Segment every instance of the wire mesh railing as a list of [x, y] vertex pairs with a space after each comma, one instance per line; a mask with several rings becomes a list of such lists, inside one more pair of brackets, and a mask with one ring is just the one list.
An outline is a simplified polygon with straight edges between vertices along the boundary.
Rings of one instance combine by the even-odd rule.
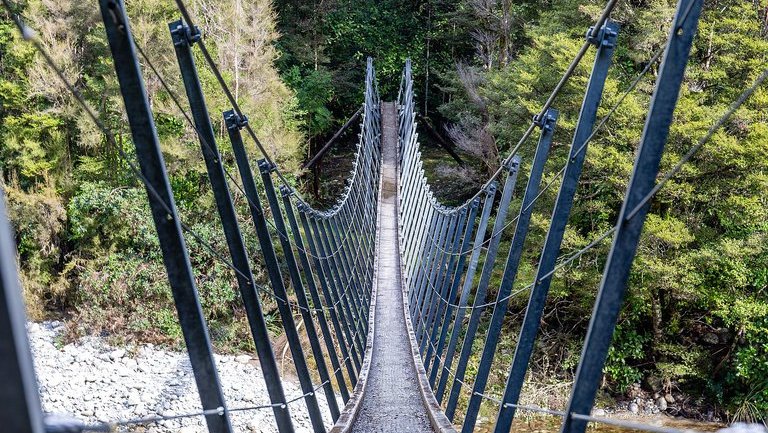
[[[188, 109], [135, 40], [122, 1], [104, 0], [99, 3], [136, 151], [137, 164], [114, 141], [115, 134], [102, 123], [48, 53], [6, 0], [2, 3], [14, 18], [24, 39], [31, 41], [83, 108], [125, 160], [136, 178], [146, 189], [201, 404], [202, 410], [185, 414], [94, 423], [67, 417], [43, 417], [24, 333], [23, 309], [18, 304], [19, 282], [15, 274], [15, 253], [4, 253], [13, 250], [13, 239], [3, 237], [3, 299], [14, 299], [14, 305], [0, 308], [0, 317], [13, 337], [2, 341], [15, 349], [0, 361], [3, 372], [16, 368], [23, 373], [23, 382], [2, 390], [10, 394], [0, 416], [4, 420], [26, 408], [15, 432], [68, 431], [113, 431], [116, 427], [190, 417], [204, 417], [209, 432], [233, 432], [229, 413], [256, 410], [272, 410], [278, 432], [293, 432], [292, 403], [302, 401], [315, 433], [326, 431], [316, 392], [322, 390], [334, 423], [340, 415], [336, 392], [345, 403], [350, 397], [348, 386], [355, 386], [361, 367], [363, 352], [368, 336], [368, 311], [371, 296], [380, 150], [379, 101], [372, 59], [367, 61], [365, 88], [360, 135], [352, 171], [336, 206], [328, 210], [313, 209], [301, 198], [265, 151], [236, 102], [182, 1], [176, 3], [184, 19], [168, 24], [184, 86]], [[234, 271], [271, 404], [229, 408], [225, 400], [213, 358], [213, 351], [183, 233], [199, 241], [212, 256]], [[198, 139], [229, 253], [219, 252], [180, 220], [162, 156], [139, 62], [139, 56], [168, 92]], [[194, 60], [193, 50], [198, 47], [234, 108], [222, 114], [234, 155], [240, 181], [232, 174], [222, 158]], [[264, 293], [274, 298], [302, 392], [300, 396], [286, 397], [259, 295]], [[229, 188], [236, 187], [246, 199], [270, 283], [268, 287], [260, 286], [254, 277]], [[265, 156], [257, 163], [263, 188], [258, 189], [240, 130], [246, 130]], [[308, 354], [293, 316], [298, 309], [310, 350]], [[282, 247], [282, 258], [277, 256], [271, 227]], [[260, 192], [266, 197], [267, 207], [262, 207]], [[284, 278], [282, 269], [288, 269], [288, 279]]]
[[[399, 90], [401, 175], [400, 182], [400, 208], [401, 252], [411, 317], [430, 386], [449, 419], [460, 424], [462, 433], [474, 431], [483, 401], [495, 406], [498, 413], [491, 429], [496, 433], [509, 433], [517, 409], [562, 417], [562, 433], [583, 433], [590, 422], [654, 432], [676, 430], [645, 424], [590, 416], [626, 286], [628, 275], [651, 198], [711, 137], [767, 77], [762, 74], [671, 171], [655, 182], [703, 2], [699, 0], [679, 0], [665, 46], [654, 54], [600, 121], [596, 122], [605, 82], [617, 44], [619, 27], [609, 19], [616, 2], [609, 1], [582, 46], [537, 115], [497, 170], [476, 194], [460, 206], [446, 208], [435, 197], [425, 176], [416, 130], [414, 95], [410, 62], [406, 63]], [[556, 272], [608, 240], [612, 241], [567, 408], [561, 411], [518, 404], [552, 280]], [[587, 245], [568, 255], [560, 252], [589, 144], [661, 57], [656, 82], [632, 175], [617, 224], [593, 238]], [[558, 95], [591, 45], [595, 48], [595, 60], [586, 87], [566, 163], [542, 189], [541, 182], [559, 112], [553, 108]], [[530, 294], [519, 333], [501, 396], [489, 395], [486, 390], [501, 336], [510, 298], [525, 292]], [[535, 203], [559, 181], [559, 189], [532, 283], [523, 286], [515, 285]], [[538, 128], [540, 138], [530, 161], [530, 169], [516, 216], [505, 222], [520, 163], [518, 152]], [[509, 250], [493, 300], [487, 300], [489, 280], [497, 263], [499, 240], [503, 234], [509, 238]], [[462, 418], [457, 418], [462, 391], [469, 391], [469, 396], [461, 400]], [[507, 235], [504, 229], [513, 226], [515, 230]], [[471, 369], [473, 381], [465, 380]]]
[[[373, 61], [368, 58], [359, 139], [351, 172], [335, 206], [326, 210], [313, 209], [299, 194], [265, 150], [235, 99], [183, 1], [175, 0], [183, 19], [168, 24], [189, 108], [182, 101], [133, 37], [122, 0], [100, 0], [99, 4], [136, 151], [137, 163], [115, 142], [114, 134], [90, 107], [7, 0], [2, 0], [25, 40], [33, 44], [146, 189], [202, 409], [191, 413], [93, 423], [72, 418], [48, 417], [43, 415], [26, 336], [13, 237], [0, 199], [0, 367], [8, 382], [0, 387], [0, 419], [10, 431], [25, 433], [49, 431], [113, 431], [118, 427], [202, 416], [210, 433], [233, 432], [230, 413], [271, 409], [279, 432], [294, 432], [291, 410], [306, 408], [314, 433], [326, 431], [317, 394], [322, 389], [333, 421], [341, 416], [336, 392], [346, 404], [361, 372], [367, 343], [376, 249], [375, 241], [381, 153], [380, 105]], [[494, 433], [508, 433], [517, 410], [540, 412], [562, 418], [562, 433], [583, 433], [590, 422], [661, 433], [674, 433], [678, 430], [596, 417], [590, 415], [650, 200], [768, 78], [767, 69], [660, 181], [656, 179], [703, 0], [679, 0], [665, 48], [653, 54], [645, 67], [598, 123], [597, 114], [618, 37], [618, 26], [609, 19], [617, 0], [610, 0], [587, 34], [586, 40], [539, 111], [499, 168], [472, 197], [454, 208], [441, 205], [426, 180], [416, 127], [415, 97], [410, 60], [405, 66], [398, 95], [400, 176], [398, 185], [400, 254], [410, 316], [429, 384], [452, 422], [463, 409], [462, 433], [475, 430], [482, 401], [497, 405]], [[519, 401], [552, 279], [557, 272], [611, 237], [612, 241], [567, 408], [562, 411], [521, 405]], [[633, 172], [617, 223], [574, 252], [560, 252], [589, 144], [660, 57], [661, 61]], [[271, 403], [228, 408], [215, 366], [211, 342], [185, 240], [185, 232], [234, 272]], [[175, 204], [145, 88], [139, 56], [157, 78], [198, 138], [229, 254], [222, 253], [182, 221]], [[541, 187], [559, 114], [552, 106], [579, 64], [591, 48], [596, 53], [565, 165]], [[529, 299], [502, 396], [491, 395], [486, 390], [510, 299], [528, 291]], [[222, 113], [240, 179], [234, 175], [221, 156], [195, 62], [194, 49], [198, 50], [233, 108]], [[545, 242], [531, 283], [515, 289], [534, 207], [544, 193], [560, 181]], [[259, 294], [274, 298], [301, 389], [298, 396], [285, 396]], [[230, 191], [233, 186], [245, 196], [267, 272], [269, 287], [256, 283]], [[509, 218], [521, 164], [520, 150], [537, 130], [539, 135], [516, 216]], [[511, 239], [494, 300], [487, 299], [495, 279], [503, 235]], [[262, 152], [257, 179], [252, 170], [242, 131]], [[488, 323], [478, 360], [473, 357], [486, 318]], [[309, 348], [305, 347], [294, 314], [300, 314]], [[464, 391], [470, 391], [465, 408], [460, 403]], [[278, 258], [275, 237], [283, 256]]]

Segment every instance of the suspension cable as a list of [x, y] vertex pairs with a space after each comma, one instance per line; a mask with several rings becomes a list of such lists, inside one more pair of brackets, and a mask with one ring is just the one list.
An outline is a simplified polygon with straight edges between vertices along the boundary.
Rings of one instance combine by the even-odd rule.
[[695, 155], [731, 117], [743, 103], [747, 101], [752, 95], [763, 83], [768, 77], [768, 69], [765, 69], [749, 88], [748, 88], [737, 98], [720, 118], [712, 125], [704, 136], [700, 138], [696, 144], [692, 147], [688, 151], [670, 171], [665, 174], [662, 178], [650, 192], [644, 196], [636, 206], [626, 214], [625, 221], [632, 219], [667, 182], [682, 170], [683, 166]]
[[[503, 171], [504, 167], [508, 164], [517, 153], [522, 146], [532, 134], [536, 127], [538, 119], [542, 118], [575, 72], [579, 64], [586, 54], [593, 38], [597, 37], [601, 28], [605, 23], [618, 2], [618, 0], [609, 0], [591, 30], [587, 39], [582, 45], [579, 51], [561, 77], [558, 83], [548, 97], [541, 110], [533, 119], [531, 123], [516, 144], [508, 154], [494, 173], [490, 176], [479, 190], [462, 205], [453, 209], [459, 209], [480, 196], [489, 187], [492, 182], [496, 180]], [[175, 0], [179, 2], [182, 0]]]
[[[222, 169], [231, 182], [243, 196], [252, 207], [257, 207], [245, 191], [243, 187], [229, 169], [224, 165], [219, 152], [215, 152], [213, 147], [204, 136], [187, 111], [183, 107], [178, 96], [170, 87], [165, 79], [134, 37], [133, 39], [134, 45], [137, 51], [147, 64], [147, 65], [156, 77], [163, 88], [169, 95], [172, 101], [190, 126], [192, 127], [201, 143], [212, 153], [219, 155], [219, 159], [222, 160]], [[345, 233], [339, 247], [330, 256], [334, 255], [341, 250], [349, 235], [350, 223], [345, 229]], [[278, 235], [284, 239], [289, 239], [288, 235], [277, 229], [273, 222], [265, 218], [267, 222], [274, 230]], [[314, 257], [316, 256], [310, 252], [296, 247], [303, 253]], [[358, 151], [361, 151], [361, 146], [358, 145]], [[354, 179], [357, 173], [355, 173], [352, 179]], [[316, 257], [317, 258], [328, 258], [327, 257]]]
[[[242, 117], [243, 115], [241, 108], [228, 85], [215, 61], [206, 46], [202, 37], [197, 43], [205, 61], [208, 65], [216, 80], [238, 116]], [[309, 208], [313, 207], [305, 200], [301, 196], [292, 185], [271, 156], [267, 151], [255, 133], [250, 124], [246, 123], [245, 128], [248, 134], [253, 140], [266, 160], [275, 168], [275, 172], [285, 186], [294, 192], [298, 200]], [[196, 29], [194, 22], [183, 0], [175, 0], [176, 5], [184, 20], [191, 29]]]
[[[173, 215], [173, 211], [132, 160], [125, 150], [117, 144], [114, 134], [111, 129], [104, 124], [85, 100], [81, 93], [74, 86], [64, 74], [63, 70], [57, 65], [38, 38], [36, 32], [26, 25], [14, 11], [9, 0], [1, 0], [21, 34], [24, 40], [31, 43], [44, 59], [49, 68], [51, 68], [73, 97], [77, 103], [105, 136], [109, 146], [119, 154], [121, 159], [125, 162], [134, 178], [143, 184], [148, 193], [157, 201], [168, 215]], [[222, 254], [215, 249], [212, 244], [205, 240], [203, 236], [182, 221], [179, 215], [179, 226], [197, 242], [216, 260], [220, 262], [244, 279], [257, 291], [300, 310], [313, 311], [318, 312], [316, 308], [306, 309], [297, 303], [281, 297], [251, 279]]]
[[[662, 45], [649, 60], [644, 68], [632, 81], [606, 115], [602, 117], [591, 133], [585, 140], [583, 144], [575, 151], [572, 158], [580, 154], [594, 138], [603, 128], [607, 122], [624, 102], [627, 97], [637, 86], [645, 75], [649, 72], [651, 68], [660, 58], [664, 50]], [[564, 173], [570, 161], [566, 163], [534, 198], [529, 205], [522, 209], [518, 215], [503, 226], [503, 227], [479, 244], [468, 250], [456, 253], [446, 250], [436, 242], [432, 233], [428, 232], [429, 238], [433, 246], [440, 250], [441, 253], [456, 256], [464, 255], [471, 252], [475, 249], [480, 248], [488, 244], [492, 238], [504, 232], [507, 228], [518, 220], [520, 214], [528, 212], [533, 206], [554, 184]]]

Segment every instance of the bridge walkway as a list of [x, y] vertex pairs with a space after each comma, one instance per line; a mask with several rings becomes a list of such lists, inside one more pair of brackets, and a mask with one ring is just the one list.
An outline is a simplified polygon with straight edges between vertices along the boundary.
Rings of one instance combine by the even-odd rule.
[[365, 392], [357, 418], [351, 429], [356, 433], [401, 432], [433, 432], [429, 418], [420, 396], [408, 333], [405, 322], [399, 259], [397, 213], [397, 164], [398, 114], [394, 103], [382, 103], [381, 111], [382, 127], [382, 181], [379, 214], [379, 226], [378, 265], [374, 336], [370, 368]]

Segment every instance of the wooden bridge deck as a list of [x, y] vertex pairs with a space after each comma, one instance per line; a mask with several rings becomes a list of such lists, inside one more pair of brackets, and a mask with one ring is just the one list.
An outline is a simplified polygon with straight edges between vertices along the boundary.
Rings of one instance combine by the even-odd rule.
[[379, 226], [378, 265], [374, 336], [370, 370], [367, 380], [365, 394], [352, 431], [360, 433], [385, 432], [433, 432], [427, 411], [421, 400], [404, 314], [398, 246], [397, 199], [397, 145], [398, 115], [394, 103], [383, 103], [381, 112], [382, 122], [382, 184], [379, 214]]

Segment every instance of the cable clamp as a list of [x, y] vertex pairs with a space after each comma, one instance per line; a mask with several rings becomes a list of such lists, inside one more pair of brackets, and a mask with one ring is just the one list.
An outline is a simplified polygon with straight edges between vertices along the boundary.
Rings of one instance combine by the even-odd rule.
[[616, 25], [611, 22], [606, 22], [595, 35], [594, 33], [594, 26], [590, 27], [586, 35], [587, 42], [598, 47], [614, 47], [618, 33], [616, 30]]
[[238, 115], [236, 111], [230, 110], [224, 113], [225, 121], [226, 126], [228, 130], [241, 130], [248, 125], [249, 121], [247, 116], [243, 115]]
[[181, 20], [179, 20], [170, 24], [169, 25], [174, 45], [175, 46], [182, 46], [186, 45], [191, 46], [201, 40], [202, 36], [201, 32], [197, 26], [190, 26], [186, 24]]
[[286, 185], [283, 184], [279, 186], [279, 189], [283, 197], [288, 197], [294, 194], [294, 190]]
[[515, 156], [511, 158], [510, 158], [506, 161], [504, 165], [505, 169], [506, 169], [511, 172], [516, 172], [519, 168], [521, 160], [519, 156]]
[[262, 174], [270, 173], [274, 172], [277, 168], [276, 164], [266, 159], [260, 159], [258, 162], [258, 166]]
[[538, 115], [534, 117], [534, 122], [541, 130], [550, 131], [554, 130], [554, 125], [558, 117], [559, 112], [552, 108], [548, 108], [543, 116]]

